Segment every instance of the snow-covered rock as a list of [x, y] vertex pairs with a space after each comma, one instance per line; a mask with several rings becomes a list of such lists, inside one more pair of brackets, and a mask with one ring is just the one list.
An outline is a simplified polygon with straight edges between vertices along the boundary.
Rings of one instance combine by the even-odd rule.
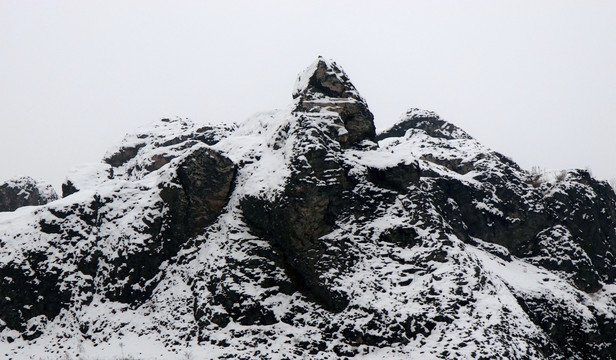
[[0, 354], [8, 359], [131, 356], [137, 359], [165, 358], [232, 359], [496, 359], [616, 359], [616, 266], [616, 195], [610, 186], [579, 170], [563, 172], [556, 181], [538, 180], [508, 158], [478, 143], [467, 133], [431, 112], [411, 108], [394, 127], [376, 134], [369, 108], [340, 66], [321, 57], [299, 76], [291, 105], [278, 111], [258, 114], [234, 126], [200, 126], [184, 119], [163, 119], [139, 130], [107, 154], [101, 164], [80, 167], [67, 176], [64, 199], [0, 215]]
[[0, 184], [0, 212], [13, 211], [24, 206], [32, 206], [43, 205], [58, 199], [56, 192], [51, 185], [26, 176], [22, 177], [13, 178]]

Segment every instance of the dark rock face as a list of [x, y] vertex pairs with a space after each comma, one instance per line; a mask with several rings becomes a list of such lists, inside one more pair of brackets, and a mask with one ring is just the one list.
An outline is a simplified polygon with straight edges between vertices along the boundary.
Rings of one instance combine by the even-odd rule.
[[[346, 295], [332, 289], [323, 275], [333, 269], [343, 271], [349, 267], [349, 256], [341, 251], [334, 251], [318, 238], [333, 231], [336, 221], [345, 213], [351, 212], [346, 205], [352, 196], [351, 191], [358, 179], [351, 177], [340, 158], [342, 148], [357, 144], [364, 140], [375, 140], [373, 117], [364, 101], [359, 95], [346, 74], [334, 63], [321, 58], [299, 78], [300, 84], [303, 80], [306, 85], [299, 87], [293, 95], [298, 104], [292, 116], [297, 116], [297, 125], [291, 133], [298, 140], [294, 147], [294, 156], [290, 161], [291, 175], [279, 197], [273, 201], [250, 197], [244, 198], [241, 204], [245, 220], [258, 235], [269, 238], [280, 256], [287, 273], [296, 287], [324, 308], [334, 312], [341, 312], [349, 303]], [[330, 113], [321, 115], [324, 110]]]
[[332, 98], [351, 98], [357, 100], [363, 101], [354, 86], [350, 81], [347, 75], [333, 62], [329, 62], [320, 56], [315, 65], [306, 73], [300, 76], [308, 77], [307, 86], [302, 86], [294, 91], [293, 98], [302, 97], [314, 97], [320, 95]]
[[162, 223], [167, 232], [169, 237], [176, 237], [184, 240], [199, 234], [219, 216], [226, 205], [232, 189], [236, 173], [236, 165], [229, 159], [219, 153], [207, 148], [200, 148], [181, 161], [177, 168], [177, 176], [172, 182], [163, 184], [160, 195], [167, 209], [167, 219]]
[[365, 101], [359, 94], [345, 73], [333, 62], [328, 62], [320, 57], [316, 64], [305, 73], [300, 76], [298, 88], [292, 96], [298, 99], [297, 111], [310, 112], [319, 112], [325, 110], [334, 112], [338, 114], [346, 131], [339, 134], [338, 140], [343, 147], [355, 145], [364, 140], [375, 140], [375, 133], [374, 118]]
[[33, 252], [28, 255], [27, 262], [28, 268], [21, 267], [16, 264], [11, 264], [0, 269], [0, 293], [4, 296], [0, 297], [0, 317], [9, 328], [23, 331], [28, 338], [33, 338], [42, 334], [36, 330], [26, 328], [27, 320], [42, 315], [50, 319], [54, 317], [69, 304], [70, 292], [60, 288], [58, 271], [50, 271], [40, 265], [46, 256], [43, 252], [37, 253]]
[[459, 139], [471, 139], [470, 135], [454, 125], [443, 120], [435, 112], [413, 108], [408, 110], [403, 119], [390, 128], [381, 133], [376, 136], [377, 141], [392, 137], [403, 137], [409, 129], [417, 129], [425, 131], [425, 133], [434, 138], [439, 138], [448, 140]]
[[[157, 283], [154, 279], [158, 273], [160, 265], [174, 256], [189, 239], [204, 232], [207, 226], [211, 225], [221, 213], [227, 202], [233, 187], [237, 167], [226, 157], [208, 148], [198, 148], [178, 163], [175, 176], [170, 182], [161, 183], [159, 193], [162, 203], [157, 203], [161, 213], [160, 217], [145, 221], [146, 226], [142, 231], [148, 238], [145, 247], [111, 260], [112, 264], [107, 295], [110, 299], [128, 303], [137, 303], [145, 300]], [[125, 283], [119, 289], [116, 283]]]
[[[279, 198], [273, 201], [250, 197], [242, 199], [242, 210], [246, 221], [256, 233], [270, 240], [282, 258], [286, 270], [295, 285], [315, 301], [331, 311], [338, 312], [344, 309], [348, 302], [344, 295], [332, 290], [322, 280], [323, 273], [334, 267], [342, 266], [345, 257], [342, 253], [337, 260], [333, 254], [327, 254], [326, 245], [318, 238], [332, 231], [337, 218], [341, 215], [345, 200], [349, 195], [353, 181], [341, 167], [340, 162], [335, 160], [335, 154], [341, 151], [335, 140], [321, 133], [312, 132], [311, 121], [305, 117], [299, 120], [301, 125], [297, 128], [297, 135], [302, 140], [298, 146], [307, 145], [315, 133], [323, 140], [322, 146], [305, 152], [297, 152], [297, 156], [291, 160], [292, 174]], [[329, 266], [322, 266], [325, 261]]]
[[63, 198], [73, 194], [79, 191], [79, 190], [72, 181], [68, 180], [66, 182], [61, 185], [62, 192], [62, 196]]
[[[592, 178], [588, 172], [580, 170], [567, 173], [565, 181], [558, 183], [546, 199], [551, 218], [568, 229], [574, 240], [588, 256], [600, 278], [595, 278], [588, 275], [580, 275], [582, 279], [588, 279], [589, 289], [597, 289], [599, 279], [607, 283], [613, 282], [616, 277], [616, 260], [615, 256], [616, 236], [613, 231], [616, 220], [616, 197], [612, 188], [605, 182], [600, 182]], [[583, 266], [579, 265], [581, 271]]]
[[[102, 292], [108, 300], [137, 305], [147, 299], [158, 282], [161, 264], [176, 255], [187, 240], [199, 234], [221, 214], [232, 190], [237, 167], [225, 156], [209, 148], [198, 148], [188, 153], [170, 169], [174, 173], [169, 181], [163, 182], [153, 189], [141, 188], [144, 194], [134, 193], [144, 198], [153, 197], [142, 211], [135, 211], [140, 197], [129, 199], [115, 193], [106, 196], [94, 195], [89, 202], [74, 205], [69, 208], [50, 208], [37, 223], [41, 233], [52, 237], [51, 245], [66, 257], [56, 262], [67, 264], [63, 270], [57, 269], [44, 252], [26, 254], [24, 263], [10, 263], [0, 268], [4, 280], [0, 281], [0, 293], [5, 294], [0, 317], [9, 328], [36, 334], [23, 327], [29, 319], [43, 315], [47, 319], [52, 319], [79, 298], [85, 303], [90, 303], [95, 292]], [[134, 217], [132, 231], [104, 232], [109, 228], [117, 228], [123, 217]], [[78, 252], [70, 250], [76, 244], [88, 244]], [[110, 253], [107, 245], [116, 242], [119, 236], [120, 241]], [[69, 286], [76, 279], [81, 279], [79, 286]], [[98, 284], [93, 283], [93, 276], [98, 279]], [[15, 287], [16, 283], [22, 284], [20, 288]], [[71, 195], [65, 189], [65, 196]]]
[[412, 185], [419, 185], [420, 169], [418, 163], [415, 162], [410, 164], [401, 163], [394, 166], [382, 169], [376, 168], [368, 168], [368, 177], [369, 181], [379, 186], [397, 191], [403, 191]]
[[[432, 190], [440, 210], [459, 237], [472, 242], [471, 238], [477, 238], [503, 246], [512, 254], [523, 257], [534, 258], [544, 256], [538, 263], [552, 270], [560, 270], [571, 274], [577, 287], [585, 291], [592, 292], [599, 289], [600, 273], [608, 281], [614, 277], [614, 261], [611, 250], [614, 245], [614, 233], [610, 228], [614, 222], [614, 206], [616, 198], [608, 185], [597, 182], [584, 172], [575, 172], [568, 175], [570, 182], [543, 185], [542, 189], [536, 189], [516, 164], [501, 154], [480, 152], [472, 159], [457, 157], [440, 157], [430, 154], [422, 155], [421, 159], [444, 167], [460, 175], [477, 172], [475, 178], [482, 182], [483, 186], [472, 186], [458, 179], [425, 171], [420, 175], [431, 180]], [[473, 140], [470, 136], [456, 127], [440, 119], [436, 114], [412, 109], [402, 121], [378, 137], [382, 139], [404, 136], [408, 131], [422, 133], [445, 144], [440, 146], [446, 147], [460, 139]], [[554, 251], [567, 251], [567, 257], [558, 256]], [[557, 225], [557, 229], [545, 226], [550, 224]], [[498, 199], [494, 204], [485, 199]], [[589, 222], [585, 217], [590, 217], [594, 220]], [[488, 162], [492, 168], [485, 167]]]
[[[500, 154], [480, 152], [474, 158], [464, 154], [445, 157], [429, 153], [420, 157], [424, 161], [442, 166], [457, 176], [448, 176], [433, 170], [421, 171], [420, 177], [428, 184], [436, 205], [458, 237], [476, 246], [475, 238], [505, 247], [505, 253], [495, 248], [486, 250], [508, 261], [511, 254], [550, 270], [559, 272], [573, 285], [584, 292], [593, 293], [601, 289], [601, 281], [613, 283], [614, 268], [614, 209], [616, 196], [608, 184], [594, 180], [586, 172], [578, 171], [560, 174], [555, 183], [543, 180], [536, 184], [512, 161]], [[555, 347], [545, 353], [555, 357], [576, 358], [581, 354], [593, 359], [610, 358], [616, 349], [605, 345], [612, 333], [612, 326], [598, 326], [603, 316], [593, 310], [592, 331], [578, 332], [570, 324], [588, 321], [573, 313], [557, 299], [546, 297], [536, 298], [533, 294], [518, 293], [518, 301], [536, 324], [545, 330]], [[424, 134], [435, 141], [441, 149], [455, 149], [454, 143], [462, 139], [473, 140], [466, 133], [429, 112], [421, 112], [414, 109], [407, 114], [407, 118], [376, 138], [383, 139]], [[459, 175], [474, 174], [474, 179], [482, 181], [480, 186], [460, 180]]]
[[63, 187], [63, 195], [80, 194], [27, 211], [0, 214], [0, 341], [16, 343], [12, 351], [20, 356], [27, 346], [43, 346], [51, 355], [80, 354], [69, 345], [41, 344], [49, 339], [69, 337], [99, 345], [121, 336], [136, 336], [181, 354], [188, 345], [226, 359], [334, 359], [345, 357], [464, 359], [616, 359], [616, 195], [610, 186], [579, 170], [531, 175], [508, 158], [479, 144], [467, 133], [431, 112], [411, 108], [395, 126], [377, 136], [369, 109], [345, 73], [334, 62], [319, 58], [299, 79], [291, 108], [258, 115], [231, 127], [199, 126], [183, 119], [164, 119], [127, 138], [99, 164], [71, 173]]
[[132, 159], [137, 155], [140, 148], [144, 146], [144, 144], [139, 144], [134, 146], [122, 147], [116, 152], [109, 157], [104, 159], [104, 161], [113, 167], [117, 167], [121, 166], [131, 159]]
[[[554, 299], [546, 299], [528, 294], [523, 297], [518, 297], [518, 301], [535, 323], [547, 333], [555, 346], [546, 353], [546, 358], [552, 357], [568, 359], [612, 359], [615, 355], [614, 346], [606, 343], [607, 339], [613, 338], [616, 334], [614, 325], [612, 321], [606, 321], [601, 315], [595, 314], [595, 318], [588, 320], [582, 314], [572, 311], [563, 304]], [[585, 328], [569, 326], [574, 323], [585, 324]]]
[[600, 289], [599, 279], [599, 275], [587, 253], [581, 248], [579, 239], [575, 239], [566, 227], [558, 224], [557, 226], [543, 230], [525, 244], [518, 249], [518, 255], [527, 258], [531, 262], [550, 270], [563, 271], [567, 274], [570, 274], [570, 279], [577, 288], [586, 292], [594, 292]]
[[[144, 128], [141, 132], [128, 136], [116, 150], [106, 155], [103, 161], [111, 166], [112, 175], [125, 175], [133, 179], [138, 179], [160, 169], [198, 144], [214, 145], [233, 131], [233, 127], [227, 126], [200, 126], [183, 119], [163, 119], [156, 123]], [[150, 132], [158, 132], [158, 136], [152, 138]]]
[[41, 184], [35, 180], [29, 177], [23, 177], [7, 181], [1, 184], [0, 185], [0, 212], [5, 211], [12, 211], [24, 206], [31, 206], [44, 205], [59, 198], [51, 185]]

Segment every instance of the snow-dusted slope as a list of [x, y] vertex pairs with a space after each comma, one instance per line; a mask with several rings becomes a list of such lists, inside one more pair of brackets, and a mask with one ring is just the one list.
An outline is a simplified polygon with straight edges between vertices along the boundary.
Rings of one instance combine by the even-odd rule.
[[616, 319], [614, 255], [616, 251], [616, 196], [611, 188], [582, 171], [563, 172], [552, 179], [539, 179], [431, 112], [412, 109], [393, 128], [376, 135], [370, 110], [344, 72], [333, 62], [320, 58], [299, 76], [292, 104], [287, 108], [257, 115], [235, 126], [200, 126], [183, 119], [165, 119], [144, 128], [110, 151], [102, 163], [84, 166], [69, 174], [63, 188], [64, 198], [45, 205], [0, 214], [0, 355], [8, 358], [153, 358], [332, 359], [342, 357], [361, 359], [616, 359]]

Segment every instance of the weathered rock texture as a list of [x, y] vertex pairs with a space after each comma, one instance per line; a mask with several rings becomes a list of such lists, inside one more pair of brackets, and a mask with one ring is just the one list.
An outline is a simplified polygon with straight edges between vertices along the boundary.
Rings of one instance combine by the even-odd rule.
[[43, 349], [47, 356], [77, 356], [85, 345], [113, 358], [114, 345], [138, 338], [140, 354], [128, 346], [122, 350], [136, 358], [185, 358], [187, 347], [195, 358], [273, 359], [405, 358], [456, 359], [616, 359], [616, 195], [611, 187], [579, 169], [539, 175], [526, 172], [508, 158], [485, 147], [462, 130], [429, 111], [410, 109], [395, 126], [376, 135], [371, 112], [345, 73], [334, 62], [320, 58], [299, 77], [292, 104], [286, 109], [260, 114], [234, 126], [199, 126], [183, 119], [164, 119], [129, 135], [98, 164], [83, 166], [67, 176], [61, 200], [0, 216], [0, 339], [15, 358], [36, 357], [35, 349]]
[[13, 211], [24, 206], [34, 206], [46, 204], [59, 198], [51, 185], [41, 183], [29, 177], [22, 177], [6, 181], [0, 185], [0, 212], [9, 211]]
[[336, 113], [339, 117], [333, 117], [331, 122], [341, 124], [340, 130], [335, 139], [344, 147], [356, 145], [363, 140], [375, 140], [375, 133], [374, 118], [365, 101], [359, 94], [345, 73], [333, 62], [329, 62], [321, 58], [299, 77], [297, 87], [293, 95], [297, 102], [296, 112], [317, 113], [331, 112]]

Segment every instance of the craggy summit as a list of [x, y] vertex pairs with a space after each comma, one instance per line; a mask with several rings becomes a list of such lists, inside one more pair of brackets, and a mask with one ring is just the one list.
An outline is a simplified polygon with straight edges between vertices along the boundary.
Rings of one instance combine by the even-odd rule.
[[410, 109], [394, 127], [376, 134], [372, 112], [344, 72], [335, 62], [320, 58], [299, 76], [291, 105], [280, 110], [260, 114], [234, 125], [201, 125], [182, 119], [162, 119], [129, 135], [99, 163], [81, 166], [67, 175], [61, 200], [50, 195], [34, 206], [6, 208], [0, 215], [0, 355], [8, 359], [131, 356], [135, 358], [269, 359], [616, 359], [616, 195], [608, 183], [595, 180], [586, 171], [575, 170], [539, 177], [524, 170], [510, 159], [482, 145], [462, 130], [430, 111]]

